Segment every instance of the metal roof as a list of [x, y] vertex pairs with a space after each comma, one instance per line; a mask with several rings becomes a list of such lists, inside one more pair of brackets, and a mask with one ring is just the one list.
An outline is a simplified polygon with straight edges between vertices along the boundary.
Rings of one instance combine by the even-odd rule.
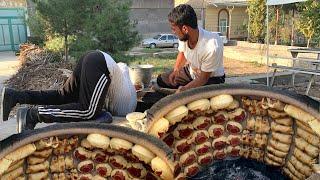
[[[247, 0], [206, 0], [207, 3], [211, 6], [219, 7], [220, 6], [230, 6], [241, 7], [249, 5]], [[276, 5], [287, 4], [299, 2], [303, 2], [307, 0], [267, 0], [266, 6], [267, 5]]]
[[265, 4], [270, 5], [275, 5], [288, 4], [293, 3], [307, 1], [305, 0], [267, 0], [267, 3]]
[[247, 0], [206, 0], [210, 7], [211, 6], [219, 7], [224, 6], [231, 6], [240, 7], [244, 7], [248, 5]]

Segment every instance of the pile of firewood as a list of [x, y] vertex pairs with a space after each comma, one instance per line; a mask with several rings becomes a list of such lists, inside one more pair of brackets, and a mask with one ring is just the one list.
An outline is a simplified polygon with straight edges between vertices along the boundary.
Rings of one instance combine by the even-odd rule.
[[36, 45], [27, 43], [25, 44], [21, 44], [20, 47], [20, 54], [19, 59], [21, 63], [21, 65], [27, 65], [25, 66], [31, 65], [35, 63], [45, 64], [49, 62], [60, 61], [62, 60], [60, 56], [55, 53], [53, 53]]
[[64, 61], [55, 54], [40, 47], [33, 44], [22, 44], [20, 47], [20, 53], [19, 60], [21, 65], [20, 66], [17, 73], [10, 78], [10, 79], [6, 81], [6, 86], [11, 87], [18, 89], [40, 90], [55, 89], [60, 88], [68, 77], [73, 67], [73, 63]]

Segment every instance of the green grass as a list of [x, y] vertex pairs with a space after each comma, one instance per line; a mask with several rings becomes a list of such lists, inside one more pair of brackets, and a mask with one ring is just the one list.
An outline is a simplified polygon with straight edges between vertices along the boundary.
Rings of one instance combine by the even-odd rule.
[[160, 52], [163, 50], [159, 48], [150, 49], [152, 48], [143, 48], [141, 51], [141, 52], [146, 53], [153, 53]]
[[146, 55], [142, 56], [129, 56], [121, 54], [116, 54], [112, 56], [115, 60], [117, 62], [123, 62], [130, 66], [142, 64], [149, 64], [154, 66], [153, 71], [153, 77], [156, 77], [157, 75], [170, 70], [173, 69], [176, 60], [177, 54], [178, 53], [173, 53], [171, 54], [164, 54], [158, 55], [155, 57], [151, 54]]
[[172, 69], [175, 63], [176, 58], [170, 58], [148, 57], [137, 57], [127, 62], [129, 66], [143, 64], [149, 64], [154, 66], [153, 73], [153, 77], [155, 77], [159, 74], [163, 73], [164, 72]]

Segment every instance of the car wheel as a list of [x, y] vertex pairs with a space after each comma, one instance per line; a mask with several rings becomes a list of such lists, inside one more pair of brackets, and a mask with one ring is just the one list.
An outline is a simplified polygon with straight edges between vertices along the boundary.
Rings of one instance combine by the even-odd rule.
[[150, 43], [150, 48], [152, 48], [152, 49], [156, 47], [156, 44], [152, 43], [151, 45]]
[[178, 48], [179, 45], [176, 43], [174, 45], [173, 43], [173, 48]]

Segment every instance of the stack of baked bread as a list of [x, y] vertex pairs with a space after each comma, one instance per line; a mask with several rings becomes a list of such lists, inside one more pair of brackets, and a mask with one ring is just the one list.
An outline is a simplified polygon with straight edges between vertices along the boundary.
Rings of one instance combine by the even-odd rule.
[[318, 172], [320, 168], [318, 165], [319, 147], [320, 121], [306, 112], [299, 108], [272, 98], [254, 96], [233, 96], [226, 94], [222, 94], [206, 99], [199, 99], [185, 104], [181, 104], [158, 119], [154, 119], [147, 132], [161, 139], [174, 150], [175, 158], [175, 169], [174, 174], [177, 179], [182, 179], [196, 175], [202, 168], [218, 161], [230, 158], [241, 157], [248, 158], [263, 162], [269, 165], [283, 168], [284, 173], [293, 179], [303, 179], [307, 178], [314, 172]]
[[93, 179], [98, 180], [103, 180], [107, 178], [124, 180], [129, 179], [173, 179], [173, 174], [171, 169], [167, 163], [142, 144], [135, 144], [127, 140], [115, 137], [111, 137], [101, 134], [90, 134], [86, 136], [81, 135], [66, 137], [66, 136], [45, 138], [30, 144], [24, 146], [7, 155], [0, 160], [0, 179], [7, 180], [25, 179], [34, 180], [46, 179], [61, 180], [89, 180]]

